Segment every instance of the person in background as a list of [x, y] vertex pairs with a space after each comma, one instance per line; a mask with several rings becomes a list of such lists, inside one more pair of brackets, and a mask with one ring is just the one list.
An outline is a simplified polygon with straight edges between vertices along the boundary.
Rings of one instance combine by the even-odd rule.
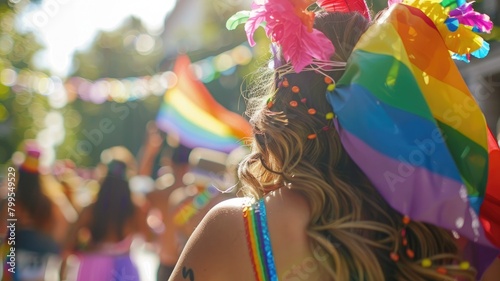
[[62, 185], [62, 191], [65, 196], [74, 209], [79, 213], [81, 211], [82, 207], [78, 201], [77, 194], [81, 187], [82, 183], [82, 179], [78, 175], [76, 171], [76, 166], [74, 162], [68, 159], [64, 159], [56, 162], [54, 166], [53, 171], [54, 176], [58, 182]]
[[175, 148], [169, 165], [162, 167], [163, 174], [155, 180], [155, 190], [147, 194], [146, 197], [150, 205], [150, 214], [156, 217], [161, 222], [162, 226], [158, 234], [156, 243], [158, 246], [158, 253], [160, 261], [159, 267], [157, 273], [157, 280], [167, 280], [173, 269], [178, 258], [178, 246], [171, 230], [172, 221], [171, 210], [169, 210], [168, 200], [172, 193], [184, 185], [182, 179], [189, 169], [188, 161], [187, 160], [190, 149], [180, 145], [180, 147]]
[[228, 169], [228, 154], [203, 148], [194, 148], [191, 152], [189, 156], [190, 171], [184, 177], [185, 186], [179, 188], [172, 192], [169, 198], [168, 203], [170, 219], [171, 224], [167, 227], [167, 231], [170, 231], [177, 247], [177, 255], [179, 256], [186, 242], [207, 212], [217, 204], [225, 200], [235, 197], [237, 190], [234, 178], [235, 172]]
[[95, 202], [84, 208], [68, 236], [65, 257], [74, 254], [72, 262], [68, 262], [67, 280], [85, 281], [90, 280], [96, 281], [121, 280], [138, 281], [139, 277], [138, 271], [130, 256], [130, 249], [132, 242], [137, 235], [150, 240], [151, 233], [146, 221], [147, 210], [134, 200], [129, 186], [128, 177], [133, 174], [133, 157], [125, 148], [115, 147], [103, 152], [103, 156], [106, 169]]
[[[3, 202], [1, 221], [3, 231], [8, 230], [5, 224], [8, 218], [15, 218], [15, 244], [10, 245], [15, 247], [17, 269], [14, 274], [6, 270], [4, 271], [3, 280], [59, 280], [59, 267], [61, 263], [61, 256], [63, 242], [71, 221], [67, 218], [77, 214], [65, 214], [68, 210], [61, 207], [61, 202], [55, 202], [53, 197], [48, 195], [58, 188], [56, 180], [48, 180], [52, 175], [41, 175], [39, 161], [42, 152], [35, 142], [27, 143], [26, 156], [16, 175], [17, 183], [12, 195], [14, 205], [8, 208], [7, 201]], [[3, 240], [2, 248], [8, 247], [7, 240]], [[4, 266], [4, 270], [9, 267]]]
[[[160, 263], [157, 272], [157, 280], [167, 280], [171, 273], [178, 258], [178, 245], [171, 229], [172, 222], [168, 202], [170, 195], [177, 189], [185, 185], [182, 180], [189, 169], [188, 159], [191, 149], [179, 143], [174, 136], [168, 136], [169, 140], [169, 147], [164, 150], [165, 137], [158, 129], [153, 121], [147, 124], [145, 141], [140, 153], [138, 179], [139, 177], [141, 182], [146, 183], [155, 176], [158, 176], [154, 181], [154, 189], [146, 194], [146, 199], [149, 205], [148, 221], [151, 222], [152, 229], [157, 233], [155, 244], [156, 242]], [[160, 158], [160, 167], [158, 171], [154, 171], [154, 165], [156, 158]]]

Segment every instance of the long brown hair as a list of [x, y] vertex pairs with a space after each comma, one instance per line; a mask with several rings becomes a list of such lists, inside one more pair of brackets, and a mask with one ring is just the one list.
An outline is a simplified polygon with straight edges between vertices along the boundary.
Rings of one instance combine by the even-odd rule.
[[27, 170], [20, 166], [19, 173], [19, 179], [17, 184], [16, 201], [27, 213], [29, 217], [33, 222], [35, 228], [45, 233], [50, 233], [53, 225], [53, 204], [47, 195], [44, 194], [40, 173]]
[[127, 166], [123, 161], [113, 160], [108, 165], [108, 172], [102, 183], [93, 208], [93, 218], [90, 226], [90, 230], [92, 237], [92, 242], [97, 243], [103, 241], [107, 236], [111, 234], [115, 236], [120, 240], [125, 238], [124, 231], [125, 225], [133, 216], [135, 212], [135, 207], [132, 201], [131, 194], [128, 181], [126, 177], [126, 172]]
[[[453, 238], [444, 230], [428, 224], [410, 221], [406, 229], [407, 246], [415, 253], [413, 258], [406, 253], [401, 234], [403, 216], [389, 206], [345, 151], [333, 126], [326, 126], [325, 114], [333, 111], [325, 96], [327, 85], [324, 81], [325, 76], [314, 71], [285, 74], [289, 87], [278, 87], [277, 72], [264, 70], [261, 79], [249, 91], [258, 97], [250, 99], [248, 112], [254, 129], [254, 137], [252, 141], [252, 153], [243, 161], [239, 171], [246, 193], [258, 198], [264, 195], [268, 186], [287, 186], [303, 195], [308, 202], [311, 210], [310, 223], [307, 232], [313, 248], [319, 247], [328, 253], [329, 258], [326, 269], [332, 280], [454, 280], [457, 274], [473, 281], [475, 269], [461, 270], [456, 265], [459, 260]], [[346, 62], [359, 38], [370, 24], [364, 17], [356, 13], [327, 13], [317, 16], [315, 26], [331, 40], [337, 51], [331, 60]], [[297, 99], [296, 94], [291, 91], [292, 86], [298, 86], [305, 103], [293, 106], [289, 103]], [[338, 80], [344, 72], [338, 69], [327, 72], [330, 77]], [[432, 259], [432, 266], [426, 267], [420, 265], [423, 259]], [[447, 270], [447, 274], [441, 274], [436, 271], [437, 266]], [[393, 252], [399, 255], [398, 261], [394, 261], [389, 255]], [[313, 107], [318, 113], [313, 115], [307, 111]], [[268, 96], [273, 98], [271, 106], [267, 101]], [[308, 138], [312, 133], [317, 133], [315, 138]]]

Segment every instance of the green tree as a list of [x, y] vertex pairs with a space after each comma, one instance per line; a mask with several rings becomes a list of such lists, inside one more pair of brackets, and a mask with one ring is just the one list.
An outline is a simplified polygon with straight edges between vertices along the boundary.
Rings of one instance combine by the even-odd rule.
[[156, 36], [149, 33], [140, 20], [134, 17], [130, 17], [124, 24], [115, 31], [107, 32], [100, 32], [89, 49], [85, 51], [75, 53], [73, 60], [74, 70], [71, 75], [94, 80], [102, 77], [117, 78], [135, 77], [142, 75], [150, 74], [156, 71], [157, 66], [163, 55], [162, 48], [162, 43]]
[[0, 1], [0, 99], [0, 163], [6, 162], [24, 138], [35, 138], [38, 123], [34, 120], [40, 116], [48, 106], [43, 97], [34, 94], [27, 88], [20, 86], [11, 87], [22, 79], [22, 75], [16, 74], [29, 74], [34, 67], [32, 59], [35, 53], [43, 48], [36, 40], [32, 32], [20, 32], [16, 27], [15, 22], [21, 10], [25, 7], [26, 1], [20, 1], [17, 5], [10, 1]]
[[[100, 154], [103, 150], [112, 146], [123, 145], [136, 154], [142, 143], [146, 123], [150, 120], [155, 119], [161, 100], [160, 96], [150, 96], [144, 100], [130, 101], [123, 103], [108, 101], [98, 104], [78, 99], [72, 103], [73, 113], [80, 116], [81, 124], [70, 132], [75, 134], [77, 140], [75, 144], [64, 144], [59, 150], [59, 157], [69, 158], [80, 164], [89, 165], [95, 165], [99, 160]], [[100, 32], [87, 51], [78, 52], [74, 55], [72, 76], [78, 76], [94, 82], [104, 78], [128, 79], [132, 82], [131, 77], [140, 77], [157, 73], [159, 63], [163, 55], [162, 43], [156, 36], [149, 33], [139, 19], [130, 17], [122, 26], [111, 32]]]

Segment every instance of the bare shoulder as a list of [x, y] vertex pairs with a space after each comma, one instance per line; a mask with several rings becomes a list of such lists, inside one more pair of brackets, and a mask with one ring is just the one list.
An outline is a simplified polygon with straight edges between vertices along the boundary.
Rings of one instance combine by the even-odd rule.
[[[182, 254], [170, 280], [174, 281], [183, 280], [254, 280], [252, 262], [249, 255], [243, 216], [243, 207], [249, 200], [244, 198], [235, 198], [221, 202], [208, 212], [189, 240]], [[309, 242], [306, 232], [310, 217], [309, 207], [306, 200], [300, 195], [287, 189], [271, 192], [264, 200], [266, 209], [271, 242], [276, 266], [280, 280], [294, 280], [292, 275], [297, 272], [297, 267], [304, 263], [310, 264], [312, 253], [309, 247]]]
[[252, 280], [252, 271], [251, 262], [248, 256], [242, 212], [243, 207], [246, 199], [242, 198], [234, 198], [222, 202], [218, 204], [207, 213], [190, 238], [183, 251], [170, 280], [174, 281], [181, 280], [243, 280]]

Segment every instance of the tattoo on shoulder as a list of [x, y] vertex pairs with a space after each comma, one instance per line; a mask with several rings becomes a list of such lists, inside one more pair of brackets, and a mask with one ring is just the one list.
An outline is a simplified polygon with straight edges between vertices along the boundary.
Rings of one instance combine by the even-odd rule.
[[194, 281], [194, 271], [190, 268], [185, 267], [187, 266], [183, 266], [182, 271], [182, 277], [187, 280], [192, 281]]

